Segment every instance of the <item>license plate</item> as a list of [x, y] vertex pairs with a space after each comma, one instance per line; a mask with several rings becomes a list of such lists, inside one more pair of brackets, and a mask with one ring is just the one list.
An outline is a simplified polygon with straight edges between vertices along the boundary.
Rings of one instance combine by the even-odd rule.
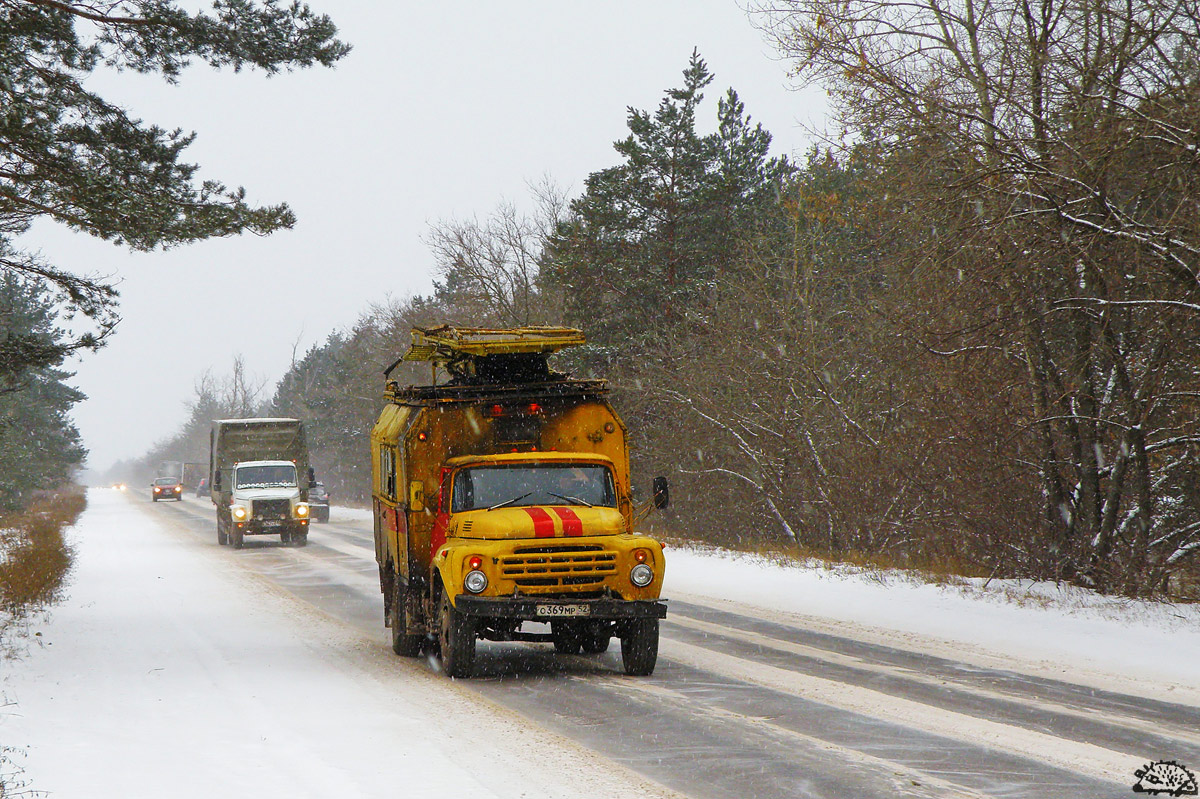
[[567, 617], [590, 616], [590, 606], [582, 604], [555, 604], [553, 605], [538, 605], [536, 608], [536, 615], [540, 617]]
[[280, 521], [262, 521], [261, 526], [265, 528], [280, 527], [283, 523]]

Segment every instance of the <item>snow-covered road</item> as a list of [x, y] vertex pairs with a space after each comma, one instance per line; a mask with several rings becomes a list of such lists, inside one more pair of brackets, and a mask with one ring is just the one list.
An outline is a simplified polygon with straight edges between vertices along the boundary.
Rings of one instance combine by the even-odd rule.
[[1129, 795], [1135, 768], [1160, 758], [1200, 767], [1200, 616], [1195, 609], [1123, 605], [1059, 596], [1022, 607], [975, 592], [773, 566], [680, 551], [669, 551], [667, 616], [658, 671], [648, 680], [623, 676], [616, 650], [600, 657], [556, 657], [543, 645], [481, 643], [477, 679], [449, 682], [427, 662], [394, 658], [385, 642], [368, 516], [335, 510], [334, 524], [315, 526], [305, 550], [256, 539], [239, 552], [216, 546], [208, 503], [160, 504], [95, 490], [75, 536], [81, 555], [71, 598], [41, 630], [43, 644], [7, 674], [0, 688], [16, 705], [0, 718], [0, 743], [29, 750], [23, 763], [35, 787], [57, 797], [236, 795], [369, 796], [463, 790], [477, 796], [648, 796], [678, 794], [692, 797], [911, 796], [1115, 797]]

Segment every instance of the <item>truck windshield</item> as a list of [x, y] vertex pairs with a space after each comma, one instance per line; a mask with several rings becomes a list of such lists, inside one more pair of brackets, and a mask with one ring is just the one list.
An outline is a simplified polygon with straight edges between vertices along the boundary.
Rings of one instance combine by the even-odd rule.
[[611, 471], [607, 467], [591, 464], [555, 464], [551, 465], [535, 465], [474, 467], [460, 470], [454, 478], [451, 512], [458, 512], [502, 506], [571, 505], [616, 507], [616, 498]]
[[287, 463], [286, 465], [266, 465], [239, 467], [236, 471], [235, 488], [279, 486], [297, 486], [296, 467]]

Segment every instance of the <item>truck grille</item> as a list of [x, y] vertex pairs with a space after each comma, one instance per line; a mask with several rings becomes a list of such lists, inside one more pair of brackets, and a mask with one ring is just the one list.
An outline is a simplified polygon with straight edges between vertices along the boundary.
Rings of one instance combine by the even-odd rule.
[[288, 519], [290, 515], [290, 500], [286, 499], [264, 499], [253, 502], [253, 518], [268, 520], [273, 520]]
[[513, 554], [500, 559], [501, 572], [503, 576], [512, 580], [519, 586], [533, 587], [576, 586], [598, 584], [617, 571], [617, 556], [615, 552], [605, 551], [600, 545], [552, 545], [516, 549]]

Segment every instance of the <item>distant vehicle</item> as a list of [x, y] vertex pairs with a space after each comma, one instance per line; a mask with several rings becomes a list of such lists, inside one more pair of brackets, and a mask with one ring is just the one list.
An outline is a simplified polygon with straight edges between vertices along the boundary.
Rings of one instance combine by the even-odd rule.
[[126, 485], [123, 483], [114, 483], [111, 487], [115, 490], [122, 491], [126, 491]]
[[151, 486], [152, 488], [152, 501], [156, 502], [160, 499], [174, 499], [181, 502], [183, 488], [182, 483], [175, 477], [161, 477], [155, 479]]
[[311, 517], [313, 521], [328, 523], [330, 510], [328, 491], [323, 483], [317, 482], [311, 485], [309, 489], [308, 500], [310, 507]]
[[214, 420], [210, 440], [209, 491], [216, 507], [217, 541], [241, 549], [246, 535], [279, 535], [283, 544], [303, 547], [307, 542], [310, 515], [308, 491], [315, 478], [308, 464], [308, 452], [303, 424], [298, 419], [280, 418]]
[[201, 478], [198, 483], [195, 493], [196, 497], [202, 497], [209, 493], [208, 480], [207, 478]]

